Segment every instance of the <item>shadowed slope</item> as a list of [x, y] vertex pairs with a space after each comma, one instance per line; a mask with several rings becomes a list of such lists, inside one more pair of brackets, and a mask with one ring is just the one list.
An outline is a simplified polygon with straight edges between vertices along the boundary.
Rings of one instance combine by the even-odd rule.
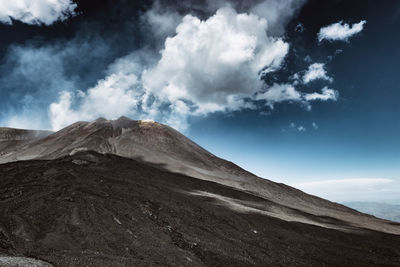
[[[168, 172], [136, 161], [111, 155], [103, 155], [91, 152], [81, 152], [51, 161], [24, 161], [0, 165], [0, 253], [17, 256], [26, 256], [43, 260], [58, 266], [252, 266], [398, 266], [400, 262], [400, 237], [354, 227], [343, 221], [312, 215], [251, 194], [215, 183]], [[288, 222], [272, 216], [277, 209], [285, 210], [286, 215], [344, 228], [352, 229], [350, 233], [298, 222]]]

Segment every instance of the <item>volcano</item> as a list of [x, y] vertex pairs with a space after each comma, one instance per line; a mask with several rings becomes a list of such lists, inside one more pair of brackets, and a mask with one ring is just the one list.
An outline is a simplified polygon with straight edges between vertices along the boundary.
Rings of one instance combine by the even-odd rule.
[[0, 128], [0, 264], [7, 266], [25, 265], [50, 266], [288, 266], [400, 266], [400, 224], [361, 213], [347, 207], [305, 193], [289, 186], [258, 177], [234, 164], [210, 153], [171, 127], [152, 121], [134, 120], [122, 117], [116, 120], [97, 119], [91, 122], [77, 122], [57, 132], [36, 131]]

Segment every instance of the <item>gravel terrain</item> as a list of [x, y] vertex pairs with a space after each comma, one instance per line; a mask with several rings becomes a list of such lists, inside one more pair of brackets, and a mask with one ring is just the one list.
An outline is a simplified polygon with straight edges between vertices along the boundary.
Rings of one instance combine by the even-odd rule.
[[[336, 219], [315, 216], [265, 199], [255, 195], [216, 183], [165, 171], [161, 167], [111, 155], [105, 155], [92, 152], [79, 152], [74, 155], [50, 161], [25, 161], [0, 165], [0, 254], [16, 256], [24, 256], [44, 261], [56, 266], [325, 266], [400, 266], [400, 236], [358, 228]], [[289, 217], [301, 215], [304, 219], [337, 226], [342, 230], [282, 219], [272, 215], [278, 209], [285, 210]]]

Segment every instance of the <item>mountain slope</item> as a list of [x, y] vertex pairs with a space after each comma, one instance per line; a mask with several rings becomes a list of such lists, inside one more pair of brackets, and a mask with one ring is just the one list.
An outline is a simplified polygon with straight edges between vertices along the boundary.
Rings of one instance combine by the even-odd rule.
[[[289, 209], [295, 209], [307, 214], [319, 217], [323, 216], [346, 222], [346, 225], [365, 228], [389, 233], [400, 234], [400, 228], [390, 222], [366, 215], [338, 204], [330, 202], [320, 198], [306, 194], [294, 188], [257, 177], [232, 163], [219, 158], [205, 150], [175, 130], [165, 125], [150, 121], [137, 121], [124, 117], [117, 120], [111, 121], [101, 118], [91, 122], [77, 122], [57, 132], [28, 144], [21, 149], [17, 149], [13, 152], [0, 157], [0, 162], [6, 162], [24, 159], [46, 159], [50, 160], [74, 154], [80, 151], [95, 151], [101, 153], [109, 153], [137, 160], [173, 172], [193, 177], [215, 182], [241, 190], [247, 191], [266, 200], [275, 202]], [[306, 219], [298, 213], [288, 215], [287, 209], [277, 208], [268, 214], [283, 220], [300, 222], [348, 231], [349, 228], [319, 221], [310, 216]], [[215, 196], [209, 196], [215, 198], [215, 201], [227, 202]]]
[[[314, 216], [246, 192], [219, 184], [166, 171], [135, 160], [90, 152], [79, 152], [72, 155], [49, 161], [23, 161], [0, 165], [0, 254], [11, 256], [27, 256], [45, 261], [57, 266], [354, 266], [398, 266], [400, 262], [400, 240], [399, 236], [354, 227], [345, 222], [331, 218]], [[341, 227], [352, 231], [345, 232], [300, 222], [289, 222], [269, 215], [278, 209], [284, 209], [286, 214]]]
[[20, 129], [16, 129], [10, 128], [0, 127], [0, 164], [1, 162], [1, 158], [6, 158], [10, 155], [15, 153], [16, 151], [21, 150], [26, 145], [43, 138], [51, 134], [53, 132], [47, 131], [28, 130]]
[[157, 163], [166, 164], [170, 170], [184, 172], [198, 176], [228, 176], [233, 179], [251, 175], [251, 174], [226, 161], [219, 159], [190, 140], [172, 128], [152, 121], [136, 121], [122, 116], [118, 120], [110, 121], [100, 118], [92, 122], [77, 122], [65, 128], [60, 131], [40, 140], [21, 151], [16, 151], [6, 157], [2, 157], [1, 162], [5, 162], [36, 158], [43, 159], [53, 159], [70, 154], [80, 150], [89, 150], [96, 151], [100, 153], [111, 153], [126, 157], [141, 159], [145, 161]]

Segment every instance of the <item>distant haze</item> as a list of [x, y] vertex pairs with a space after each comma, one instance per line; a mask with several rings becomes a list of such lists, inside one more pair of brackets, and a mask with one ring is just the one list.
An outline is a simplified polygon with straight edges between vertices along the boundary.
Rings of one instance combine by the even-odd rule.
[[400, 204], [398, 205], [393, 205], [384, 203], [366, 202], [347, 202], [343, 204], [349, 207], [357, 210], [361, 212], [373, 215], [377, 217], [397, 222], [400, 222]]

